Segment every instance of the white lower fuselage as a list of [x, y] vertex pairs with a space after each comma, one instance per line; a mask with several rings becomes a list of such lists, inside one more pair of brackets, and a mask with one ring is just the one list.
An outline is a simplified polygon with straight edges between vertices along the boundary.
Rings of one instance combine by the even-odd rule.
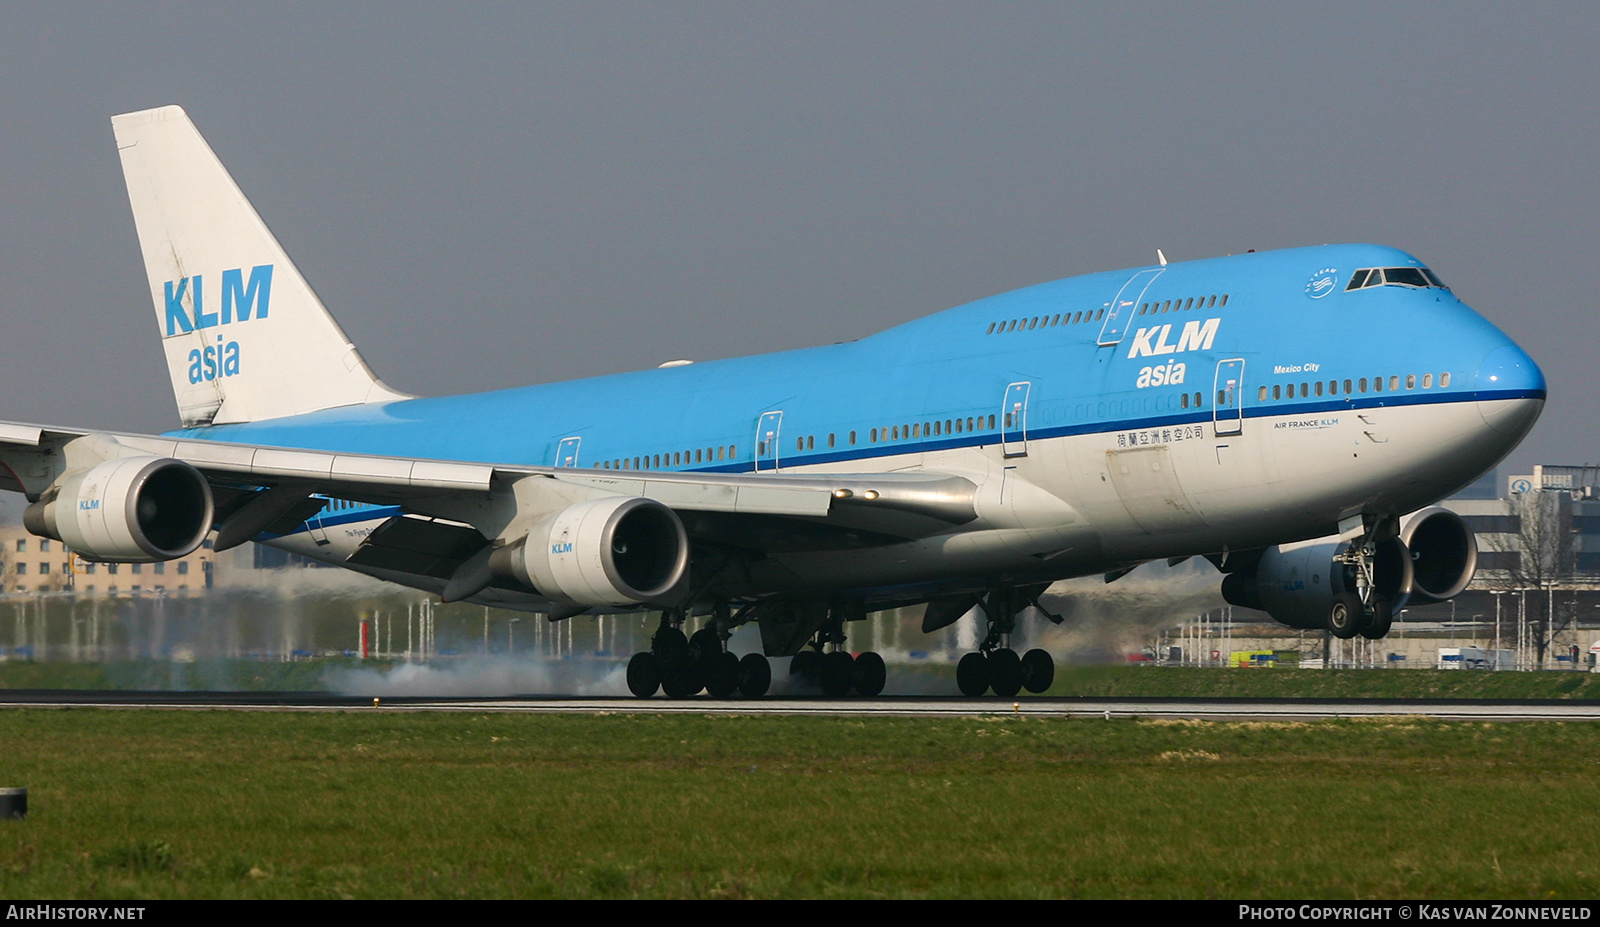
[[[882, 547], [773, 555], [756, 570], [742, 596], [805, 591], [858, 591], [873, 597], [919, 589], [931, 593], [998, 583], [1035, 583], [1100, 573], [1145, 561], [1256, 548], [1332, 534], [1343, 517], [1366, 510], [1406, 512], [1429, 504], [1493, 466], [1515, 441], [1485, 439], [1529, 426], [1543, 404], [1538, 398], [1460, 401], [1245, 419], [1238, 434], [1218, 436], [1214, 423], [1089, 434], [1029, 441], [1006, 456], [1000, 443], [876, 459], [874, 469], [889, 471], [928, 470], [965, 476], [977, 484], [977, 520], [934, 536]], [[330, 511], [298, 531], [267, 542], [290, 552], [341, 566], [393, 509], [363, 509], [339, 519]], [[382, 578], [438, 593], [442, 579], [368, 570]], [[534, 608], [538, 600], [488, 589], [478, 600]], [[860, 472], [849, 460], [781, 471], [785, 473]]]

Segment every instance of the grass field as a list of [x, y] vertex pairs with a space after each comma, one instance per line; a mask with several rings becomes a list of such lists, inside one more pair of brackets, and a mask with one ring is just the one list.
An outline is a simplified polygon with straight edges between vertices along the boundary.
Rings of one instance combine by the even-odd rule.
[[1600, 872], [1600, 725], [1492, 724], [1399, 720], [1313, 723], [1201, 723], [1035, 720], [1022, 717], [944, 720], [732, 717], [449, 715], [372, 710], [304, 713], [73, 710], [0, 711], [0, 786], [29, 786], [32, 815], [0, 824], [0, 898], [818, 897], [1591, 898]]

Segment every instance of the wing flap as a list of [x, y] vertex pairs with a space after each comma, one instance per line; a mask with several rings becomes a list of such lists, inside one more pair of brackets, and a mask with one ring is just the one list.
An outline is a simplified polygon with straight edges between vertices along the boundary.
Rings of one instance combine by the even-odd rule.
[[413, 516], [395, 516], [374, 530], [347, 562], [354, 565], [446, 579], [453, 575], [458, 567], [489, 543], [480, 533], [468, 526]]

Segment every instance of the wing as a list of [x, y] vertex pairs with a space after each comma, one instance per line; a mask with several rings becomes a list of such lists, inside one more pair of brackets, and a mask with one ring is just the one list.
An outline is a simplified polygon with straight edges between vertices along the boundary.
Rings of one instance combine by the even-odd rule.
[[[192, 521], [165, 534], [198, 542], [214, 527], [219, 550], [262, 536], [285, 533], [316, 515], [331, 497], [393, 508], [393, 513], [350, 557], [349, 566], [455, 582], [459, 598], [495, 585], [544, 587], [564, 582], [542, 563], [491, 565], [492, 551], [521, 544], [538, 531], [540, 542], [566, 531], [584, 556], [608, 556], [579, 522], [602, 517], [618, 522], [642, 505], [671, 512], [687, 553], [690, 545], [751, 554], [880, 546], [955, 530], [977, 518], [975, 481], [957, 474], [915, 472], [808, 475], [627, 472], [387, 457], [131, 434], [80, 431], [17, 423], [0, 423], [0, 486], [28, 496], [30, 530], [61, 538], [91, 559], [156, 559], [178, 547], [151, 540], [158, 525], [142, 525], [139, 505]], [[205, 483], [206, 505], [155, 504], [162, 469], [196, 473]], [[612, 576], [619, 589], [589, 591], [577, 600], [618, 598], [618, 592], [641, 591]], [[123, 519], [102, 530], [78, 524], [91, 517]], [[112, 543], [145, 530], [150, 542]]]

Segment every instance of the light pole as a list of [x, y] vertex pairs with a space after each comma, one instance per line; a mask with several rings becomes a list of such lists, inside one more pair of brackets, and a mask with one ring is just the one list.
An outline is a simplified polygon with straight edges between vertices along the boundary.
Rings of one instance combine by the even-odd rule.
[[[1555, 632], [1555, 615], [1553, 603], [1553, 594], [1558, 584], [1558, 580], [1550, 580], [1540, 583], [1547, 590], [1547, 610], [1541, 644], [1546, 640], [1553, 645]], [[1540, 668], [1545, 668], [1542, 664]]]
[[514, 657], [514, 625], [521, 620], [519, 617], [513, 617], [508, 620], [508, 649], [511, 656]]
[[1527, 587], [1522, 587], [1517, 590], [1519, 597], [1519, 608], [1516, 653], [1516, 661], [1519, 669], [1526, 669], [1525, 662], [1526, 616], [1526, 597]]

